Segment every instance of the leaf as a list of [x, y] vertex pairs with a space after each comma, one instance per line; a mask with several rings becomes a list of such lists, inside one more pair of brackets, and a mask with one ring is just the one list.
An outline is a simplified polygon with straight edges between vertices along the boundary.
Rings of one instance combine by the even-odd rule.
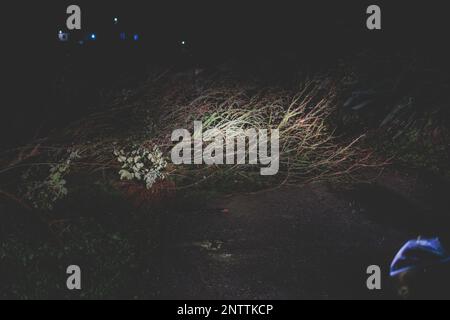
[[134, 175], [126, 170], [121, 170], [119, 173], [121, 181], [122, 180], [132, 180], [134, 176]]

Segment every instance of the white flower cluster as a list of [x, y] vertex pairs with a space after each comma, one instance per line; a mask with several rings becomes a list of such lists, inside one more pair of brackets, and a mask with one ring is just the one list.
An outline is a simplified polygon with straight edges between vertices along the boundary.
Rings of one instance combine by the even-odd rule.
[[124, 150], [116, 151], [115, 149], [114, 154], [117, 158], [118, 162], [122, 164], [122, 167], [119, 173], [121, 180], [131, 180], [135, 179], [138, 181], [143, 181], [145, 184], [147, 189], [151, 189], [154, 184], [159, 180], [163, 180], [165, 176], [164, 170], [167, 166], [167, 162], [159, 148], [155, 146], [152, 151], [141, 147], [130, 152], [125, 152]]

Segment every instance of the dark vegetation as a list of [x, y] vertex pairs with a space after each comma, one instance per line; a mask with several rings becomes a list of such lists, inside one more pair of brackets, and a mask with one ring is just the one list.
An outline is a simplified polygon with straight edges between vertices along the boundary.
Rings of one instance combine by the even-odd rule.
[[[263, 46], [255, 31], [222, 45], [213, 40], [210, 46], [198, 44], [207, 37], [194, 37], [188, 48], [158, 39], [159, 50], [148, 43], [65, 45], [52, 43], [49, 63], [33, 65], [32, 72], [6, 112], [0, 164], [0, 299], [90, 298], [158, 299], [172, 298], [381, 298], [364, 291], [364, 268], [371, 264], [387, 265], [403, 241], [418, 235], [439, 235], [447, 240], [449, 224], [450, 149], [449, 64], [439, 46], [425, 46], [432, 38], [416, 44], [394, 37], [370, 39], [357, 33], [345, 41], [332, 34], [321, 40], [329, 29], [305, 36], [300, 48], [275, 41], [277, 33], [268, 33], [269, 43]], [[281, 172], [275, 179], [263, 179], [249, 167], [175, 167], [168, 162], [171, 130], [192, 127], [193, 120], [202, 120], [211, 128], [230, 129], [273, 126], [281, 128]], [[122, 157], [128, 157], [152, 154], [153, 160], [144, 164], [157, 172], [146, 178], [128, 177], [132, 170], [124, 172]], [[81, 293], [70, 293], [65, 289], [65, 268], [71, 264], [81, 265], [85, 276]], [[240, 44], [246, 49], [238, 53], [229, 48]], [[220, 29], [222, 36], [235, 33]], [[202, 30], [193, 26], [187, 33]], [[391, 297], [387, 290], [381, 297]]]

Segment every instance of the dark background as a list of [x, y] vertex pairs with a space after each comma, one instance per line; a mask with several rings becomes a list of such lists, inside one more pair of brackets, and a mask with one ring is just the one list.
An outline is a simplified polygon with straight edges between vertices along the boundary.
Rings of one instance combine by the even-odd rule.
[[[136, 73], [137, 78], [145, 76], [144, 71], [147, 64], [183, 67], [216, 65], [229, 59], [249, 61], [262, 57], [275, 61], [283, 60], [283, 54], [289, 52], [305, 65], [323, 68], [343, 57], [365, 50], [394, 54], [410, 50], [443, 69], [448, 68], [448, 13], [444, 1], [321, 1], [122, 1], [118, 2], [104, 1], [22, 1], [2, 6], [3, 37], [3, 75], [6, 83], [1, 115], [1, 145], [10, 146], [44, 134], [52, 128], [80, 116], [85, 108], [95, 103], [99, 88], [107, 87], [126, 73]], [[97, 42], [87, 42], [83, 47], [57, 42], [57, 30], [65, 30], [66, 9], [69, 4], [78, 4], [82, 10], [82, 30], [74, 33], [74, 37], [82, 39], [92, 32], [97, 33]], [[367, 31], [366, 26], [366, 9], [372, 3], [382, 7], [383, 31]], [[68, 101], [55, 88], [55, 82], [71, 69], [67, 85], [78, 89], [79, 94]], [[112, 41], [112, 37], [119, 29], [131, 33], [138, 33], [141, 40], [135, 43]], [[113, 26], [112, 17], [120, 17], [119, 26]], [[181, 41], [187, 41], [187, 48], [180, 48]], [[182, 50], [189, 50], [188, 59]]]
[[[370, 52], [363, 61], [371, 71], [364, 89], [371, 88], [387, 79], [388, 92], [375, 97], [378, 108], [365, 108], [357, 120], [343, 127], [349, 136], [367, 132], [367, 122], [378, 124], [392, 111], [392, 107], [403, 97], [417, 96], [416, 117], [428, 120], [427, 110], [446, 108], [447, 112], [434, 113], [439, 121], [431, 126], [433, 130], [448, 124], [448, 77], [448, 12], [444, 1], [409, 1], [405, 0], [373, 1], [332, 0], [326, 1], [156, 1], [39, 1], [4, 3], [0, 8], [2, 27], [2, 97], [0, 117], [0, 150], [13, 148], [34, 139], [48, 136], [51, 132], [102, 108], [108, 110], [109, 104], [102, 105], [102, 92], [117, 92], [138, 87], [154, 69], [189, 73], [195, 68], [214, 68], [231, 60], [240, 72], [268, 78], [264, 85], [287, 83], [292, 73], [328, 71], [344, 59], [345, 67], [358, 64], [356, 57], [361, 52]], [[105, 271], [97, 266], [105, 259], [109, 262], [114, 260], [103, 248], [109, 248], [110, 232], [119, 232], [136, 244], [139, 266], [147, 267], [149, 254], [146, 240], [148, 233], [160, 247], [154, 256], [163, 261], [145, 281], [128, 265], [121, 270], [126, 288], [140, 287], [144, 293], [156, 294], [161, 284], [169, 289], [159, 296], [178, 296], [188, 290], [191, 296], [208, 294], [200, 278], [186, 276], [196, 255], [184, 255], [184, 250], [172, 250], [172, 243], [186, 243], [193, 233], [206, 234], [219, 233], [232, 240], [236, 239], [236, 230], [242, 230], [246, 237], [257, 239], [258, 229], [265, 236], [277, 228], [273, 243], [256, 241], [255, 252], [279, 245], [280, 255], [257, 256], [254, 269], [245, 263], [238, 265], [235, 282], [240, 284], [247, 279], [264, 279], [266, 274], [276, 275], [274, 282], [284, 290], [288, 282], [292, 292], [303, 295], [309, 291], [299, 286], [298, 267], [304, 266], [305, 257], [291, 254], [303, 249], [303, 243], [316, 243], [309, 238], [322, 240], [326, 247], [312, 247], [313, 265], [309, 286], [315, 294], [322, 290], [314, 281], [331, 275], [336, 282], [329, 294], [359, 293], [355, 285], [365, 282], [356, 277], [362, 264], [368, 265], [374, 257], [370, 248], [375, 248], [375, 257], [387, 265], [402, 242], [426, 230], [433, 234], [447, 234], [448, 185], [427, 172], [415, 169], [413, 182], [406, 173], [405, 181], [390, 173], [381, 187], [364, 185], [337, 197], [320, 189], [315, 196], [308, 187], [301, 192], [281, 190], [265, 202], [264, 195], [253, 200], [246, 197], [235, 205], [240, 211], [249, 212], [255, 219], [232, 220], [218, 215], [216, 206], [198, 211], [198, 206], [209, 200], [189, 198], [190, 207], [182, 201], [168, 201], [170, 214], [165, 210], [160, 222], [146, 215], [130, 214], [130, 203], [101, 190], [101, 196], [81, 183], [85, 176], [73, 180], [81, 192], [62, 204], [55, 217], [76, 216], [70, 238], [94, 241], [98, 250], [91, 256], [77, 250], [77, 256], [89, 261], [92, 270]], [[33, 248], [47, 241], [47, 232], [41, 240], [41, 223], [34, 225], [38, 215], [18, 214], [15, 202], [12, 210], [3, 209], [2, 235], [17, 234], [18, 239], [29, 238]], [[85, 39], [84, 45], [58, 42], [58, 30], [65, 30], [68, 4], [79, 4], [82, 9], [82, 30], [71, 34], [75, 40]], [[383, 31], [367, 31], [366, 26], [366, 9], [372, 3], [382, 7]], [[14, 258], [23, 254], [15, 245], [11, 247], [12, 256], [6, 284], [26, 280]], [[354, 216], [354, 207], [367, 211], [367, 222], [375, 221], [380, 226], [365, 238], [366, 227], [373, 225], [345, 219]], [[420, 61], [420, 66], [403, 76], [402, 83], [407, 89], [393, 88], [392, 84], [405, 67], [401, 62], [405, 56], [408, 65], [410, 59]], [[289, 210], [295, 217], [300, 207], [309, 209], [295, 221], [299, 227], [289, 228], [274, 213]], [[419, 148], [416, 153], [426, 159], [420, 166], [428, 168], [430, 163], [446, 168], [448, 157], [435, 156]], [[391, 228], [408, 231], [408, 235], [398, 232], [393, 242], [381, 247], [379, 238], [391, 233]], [[139, 41], [118, 41], [120, 31], [141, 36]], [[414, 189], [405, 199], [403, 193], [391, 192], [391, 186], [395, 190]], [[15, 171], [4, 179], [6, 184], [15, 184]], [[342, 270], [343, 277], [335, 277], [336, 272], [328, 262]], [[85, 41], [91, 32], [97, 34], [97, 41]], [[251, 200], [261, 204], [253, 215]], [[381, 57], [389, 63], [376, 63], [371, 57]], [[312, 221], [307, 230], [300, 228], [304, 221]], [[164, 276], [151, 288], [159, 271]], [[119, 25], [113, 25], [113, 17], [119, 17]], [[390, 139], [381, 137], [380, 144], [386, 144]], [[401, 141], [391, 146], [397, 149], [403, 145]], [[232, 286], [219, 295], [227, 291], [236, 296]], [[22, 220], [31, 227], [23, 229]], [[117, 292], [121, 297], [131, 292]], [[347, 208], [347, 202], [358, 204]], [[376, 130], [375, 136], [386, 129]], [[266, 72], [252, 72], [259, 68]], [[109, 269], [117, 269], [113, 262]], [[428, 68], [432, 73], [421, 72]]]

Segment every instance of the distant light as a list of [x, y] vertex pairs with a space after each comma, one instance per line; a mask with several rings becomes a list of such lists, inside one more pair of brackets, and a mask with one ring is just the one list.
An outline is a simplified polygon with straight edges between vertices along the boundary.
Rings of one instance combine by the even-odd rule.
[[181, 43], [183, 46], [186, 45], [186, 41], [182, 41]]
[[119, 21], [117, 17], [115, 17], [114, 20], [113, 20], [116, 25], [118, 22]]
[[65, 33], [61, 31], [59, 31], [58, 36], [59, 41], [63, 42], [67, 42], [69, 39], [69, 34], [67, 33]]
[[95, 35], [94, 33], [90, 35], [91, 40], [96, 40], [96, 33]]
[[137, 34], [136, 33], [133, 37], [134, 41], [138, 41], [139, 39], [139, 35]]

